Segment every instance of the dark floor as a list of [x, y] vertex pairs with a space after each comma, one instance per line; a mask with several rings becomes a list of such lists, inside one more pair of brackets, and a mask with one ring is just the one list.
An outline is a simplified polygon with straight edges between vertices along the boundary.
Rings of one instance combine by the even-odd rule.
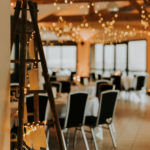
[[[114, 122], [116, 131], [115, 134], [117, 145], [117, 150], [150, 150], [150, 98], [148, 97], [144, 97], [146, 98], [142, 98], [139, 102], [126, 100], [118, 100], [118, 101], [115, 114]], [[97, 139], [98, 146], [100, 150], [114, 150], [111, 138], [108, 130], [107, 129], [103, 129], [103, 141], [98, 138]], [[81, 135], [79, 131], [77, 142], [77, 144], [75, 148], [73, 148], [73, 134], [74, 129], [71, 129], [70, 140], [68, 149], [71, 150], [84, 150], [86, 149]], [[53, 129], [50, 129], [50, 141], [49, 139], [50, 150], [58, 150], [58, 145], [56, 141], [55, 133], [54, 133]], [[93, 142], [91, 136], [91, 134], [87, 133], [86, 134], [88, 138], [88, 143], [91, 150], [95, 150]]]

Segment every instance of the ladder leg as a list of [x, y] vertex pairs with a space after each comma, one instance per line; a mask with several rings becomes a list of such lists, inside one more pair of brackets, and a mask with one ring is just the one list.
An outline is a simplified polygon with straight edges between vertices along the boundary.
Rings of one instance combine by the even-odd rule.
[[18, 21], [21, 8], [21, 1], [17, 0], [14, 14], [14, 18], [13, 25], [12, 29], [13, 29], [11, 32], [11, 50], [12, 52], [12, 47], [14, 40], [15, 42], [15, 37], [16, 33], [17, 23]]
[[18, 134], [18, 140], [17, 142], [18, 146], [18, 150], [22, 150], [23, 144], [23, 124], [24, 108], [24, 98], [25, 92], [24, 94], [25, 82], [25, 66], [26, 50], [26, 30], [27, 14], [27, 9], [26, 11], [27, 5], [27, 1], [25, 0], [23, 0], [22, 12], [21, 29], [21, 42], [20, 59], [20, 81], [19, 79], [20, 85], [20, 93], [18, 109], [19, 113], [18, 112], [19, 117], [19, 121]]
[[29, 8], [31, 17], [32, 18], [33, 26], [35, 33], [35, 40], [38, 47], [38, 51], [40, 56], [42, 68], [43, 69], [43, 73], [46, 85], [46, 89], [48, 94], [50, 105], [52, 116], [53, 122], [55, 122], [54, 126], [56, 131], [57, 138], [59, 145], [60, 150], [64, 150], [64, 145], [62, 137], [61, 130], [57, 114], [56, 112], [54, 99], [52, 91], [51, 85], [49, 81], [49, 77], [46, 61], [44, 53], [42, 44], [39, 30], [36, 17], [35, 13], [33, 13], [37, 10], [34, 10], [34, 6], [32, 1], [28, 1]]

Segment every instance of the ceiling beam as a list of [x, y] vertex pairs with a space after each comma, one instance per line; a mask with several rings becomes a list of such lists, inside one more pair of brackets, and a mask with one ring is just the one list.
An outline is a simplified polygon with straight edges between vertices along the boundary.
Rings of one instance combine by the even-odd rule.
[[[60, 3], [60, 4], [65, 3], [64, 0], [56, 0], [58, 1], [54, 0], [32, 0], [32, 1], [37, 3], [40, 4], [54, 4], [52, 3], [57, 2], [57, 4]], [[116, 2], [119, 1], [126, 2], [129, 0], [92, 0], [92, 3], [99, 2]], [[91, 3], [91, 0], [72, 0], [74, 4], [75, 3]], [[11, 2], [15, 2], [18, 0], [11, 0]], [[69, 3], [71, 0], [68, 0]], [[140, 1], [144, 1], [142, 0], [137, 0]]]
[[[101, 18], [99, 16], [94, 14], [95, 15], [84, 15], [80, 16], [82, 15], [74, 16], [62, 16], [65, 21], [72, 22], [82, 22], [84, 18], [89, 22], [91, 21], [92, 22], [97, 21]], [[118, 18], [117, 17], [116, 21], [137, 21], [139, 20], [140, 22], [140, 16], [139, 14], [129, 13], [119, 13]], [[40, 22], [57, 22], [59, 20], [59, 16], [51, 15], [50, 15], [46, 17], [41, 19], [41, 20], [38, 21]], [[115, 13], [106, 12], [104, 13], [102, 13], [102, 18], [103, 16], [104, 21], [109, 21], [113, 18], [114, 14]]]
[[141, 12], [141, 6], [134, 0], [129, 0], [130, 4], [136, 9], [137, 9], [140, 14]]

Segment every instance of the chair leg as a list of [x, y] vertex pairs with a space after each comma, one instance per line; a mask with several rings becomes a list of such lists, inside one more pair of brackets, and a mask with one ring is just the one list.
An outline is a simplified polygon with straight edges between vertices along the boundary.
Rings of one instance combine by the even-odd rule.
[[112, 143], [113, 141], [114, 148], [117, 148], [117, 146], [113, 132], [112, 125], [112, 124], [109, 125], [109, 129], [112, 139]]
[[67, 148], [69, 145], [69, 140], [70, 132], [68, 131], [70, 131], [68, 127], [67, 132], [67, 136], [66, 140]]
[[74, 140], [73, 147], [75, 148], [77, 140], [77, 132], [78, 130], [79, 129], [75, 128], [74, 136]]
[[112, 121], [112, 130], [114, 134], [116, 132], [114, 123]]
[[61, 129], [62, 138], [65, 150], [67, 150], [67, 148], [65, 140], [63, 131]]
[[95, 135], [94, 130], [94, 128], [91, 128], [91, 130], [92, 136], [94, 141], [95, 149], [98, 150], [98, 148]]
[[48, 145], [49, 141], [50, 131], [48, 131], [46, 135], [47, 145], [47, 149], [45, 150], [49, 150], [49, 143]]
[[81, 131], [84, 141], [86, 148], [86, 150], [89, 150], [89, 148], [86, 136], [84, 130], [84, 129], [85, 128], [81, 127]]

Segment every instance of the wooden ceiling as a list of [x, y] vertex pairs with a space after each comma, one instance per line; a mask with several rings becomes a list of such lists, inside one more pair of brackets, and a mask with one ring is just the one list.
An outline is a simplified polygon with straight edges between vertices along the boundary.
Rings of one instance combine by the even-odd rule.
[[[113, 30], [125, 30], [128, 25], [132, 26], [131, 30], [139, 30], [140, 34], [141, 32], [142, 31], [146, 31], [150, 32], [150, 28], [149, 26], [145, 29], [141, 24], [141, 15], [142, 9], [140, 8], [144, 7], [144, 11], [145, 15], [150, 17], [150, 0], [31, 0], [38, 4], [39, 12], [39, 16], [38, 20], [40, 25], [49, 26], [51, 26], [55, 21], [56, 23], [59, 21], [60, 15], [66, 22], [70, 22], [74, 24], [80, 24], [85, 20], [94, 28], [101, 30], [104, 29], [98, 25], [98, 21], [100, 18], [99, 13], [103, 18], [103, 22], [107, 23], [105, 22], [112, 20], [112, 19], [117, 12], [118, 16], [115, 20], [115, 29]], [[107, 7], [109, 3], [116, 3], [118, 8], [118, 11], [110, 11]], [[41, 11], [46, 13], [44, 15], [40, 15]], [[16, 0], [11, 0], [11, 2], [16, 2]], [[148, 19], [148, 23], [150, 24], [150, 19]], [[47, 8], [47, 11], [46, 9], [44, 10], [43, 8]]]
[[[59, 13], [50, 14], [43, 18], [38, 21], [41, 22], [55, 22], [57, 21], [59, 16], [63, 16], [64, 20], [69, 21], [78, 22], [84, 20], [81, 18], [85, 17], [89, 21], [96, 21], [98, 20], [98, 16], [95, 12], [95, 10], [97, 3], [100, 3], [100, 5], [103, 5], [104, 3], [113, 2], [118, 2], [122, 5], [118, 6], [119, 11], [118, 9], [119, 16], [117, 20], [120, 21], [127, 21], [125, 20], [131, 21], [140, 20], [141, 6], [142, 4], [146, 4], [144, 0], [92, 0], [92, 3], [91, 0], [73, 0], [73, 3], [78, 3], [80, 4], [81, 2], [88, 3], [90, 6], [88, 13], [89, 14], [83, 15], [85, 14], [80, 15], [76, 15], [70, 16], [68, 11], [68, 15], [61, 15], [61, 11], [58, 16], [57, 14]], [[97, 14], [98, 13], [102, 13], [104, 19], [106, 20], [110, 20], [112, 17], [114, 13], [115, 12], [111, 12], [106, 8], [104, 9], [98, 10]], [[50, 0], [52, 1], [44, 0], [37, 0], [39, 4], [52, 3], [56, 2], [56, 0]], [[64, 3], [64, 0], [57, 0], [57, 3], [57, 4], [61, 4]], [[147, 1], [147, 5], [149, 5], [149, 1]], [[90, 4], [94, 3], [95, 5], [93, 6]], [[145, 9], [145, 13], [148, 14], [148, 13]], [[68, 0], [69, 3], [70, 0]], [[128, 4], [128, 5], [126, 4], [127, 2]], [[135, 12], [137, 11], [138, 13]], [[101, 4], [102, 2], [103, 4]], [[79, 11], [78, 9], [77, 11]]]

